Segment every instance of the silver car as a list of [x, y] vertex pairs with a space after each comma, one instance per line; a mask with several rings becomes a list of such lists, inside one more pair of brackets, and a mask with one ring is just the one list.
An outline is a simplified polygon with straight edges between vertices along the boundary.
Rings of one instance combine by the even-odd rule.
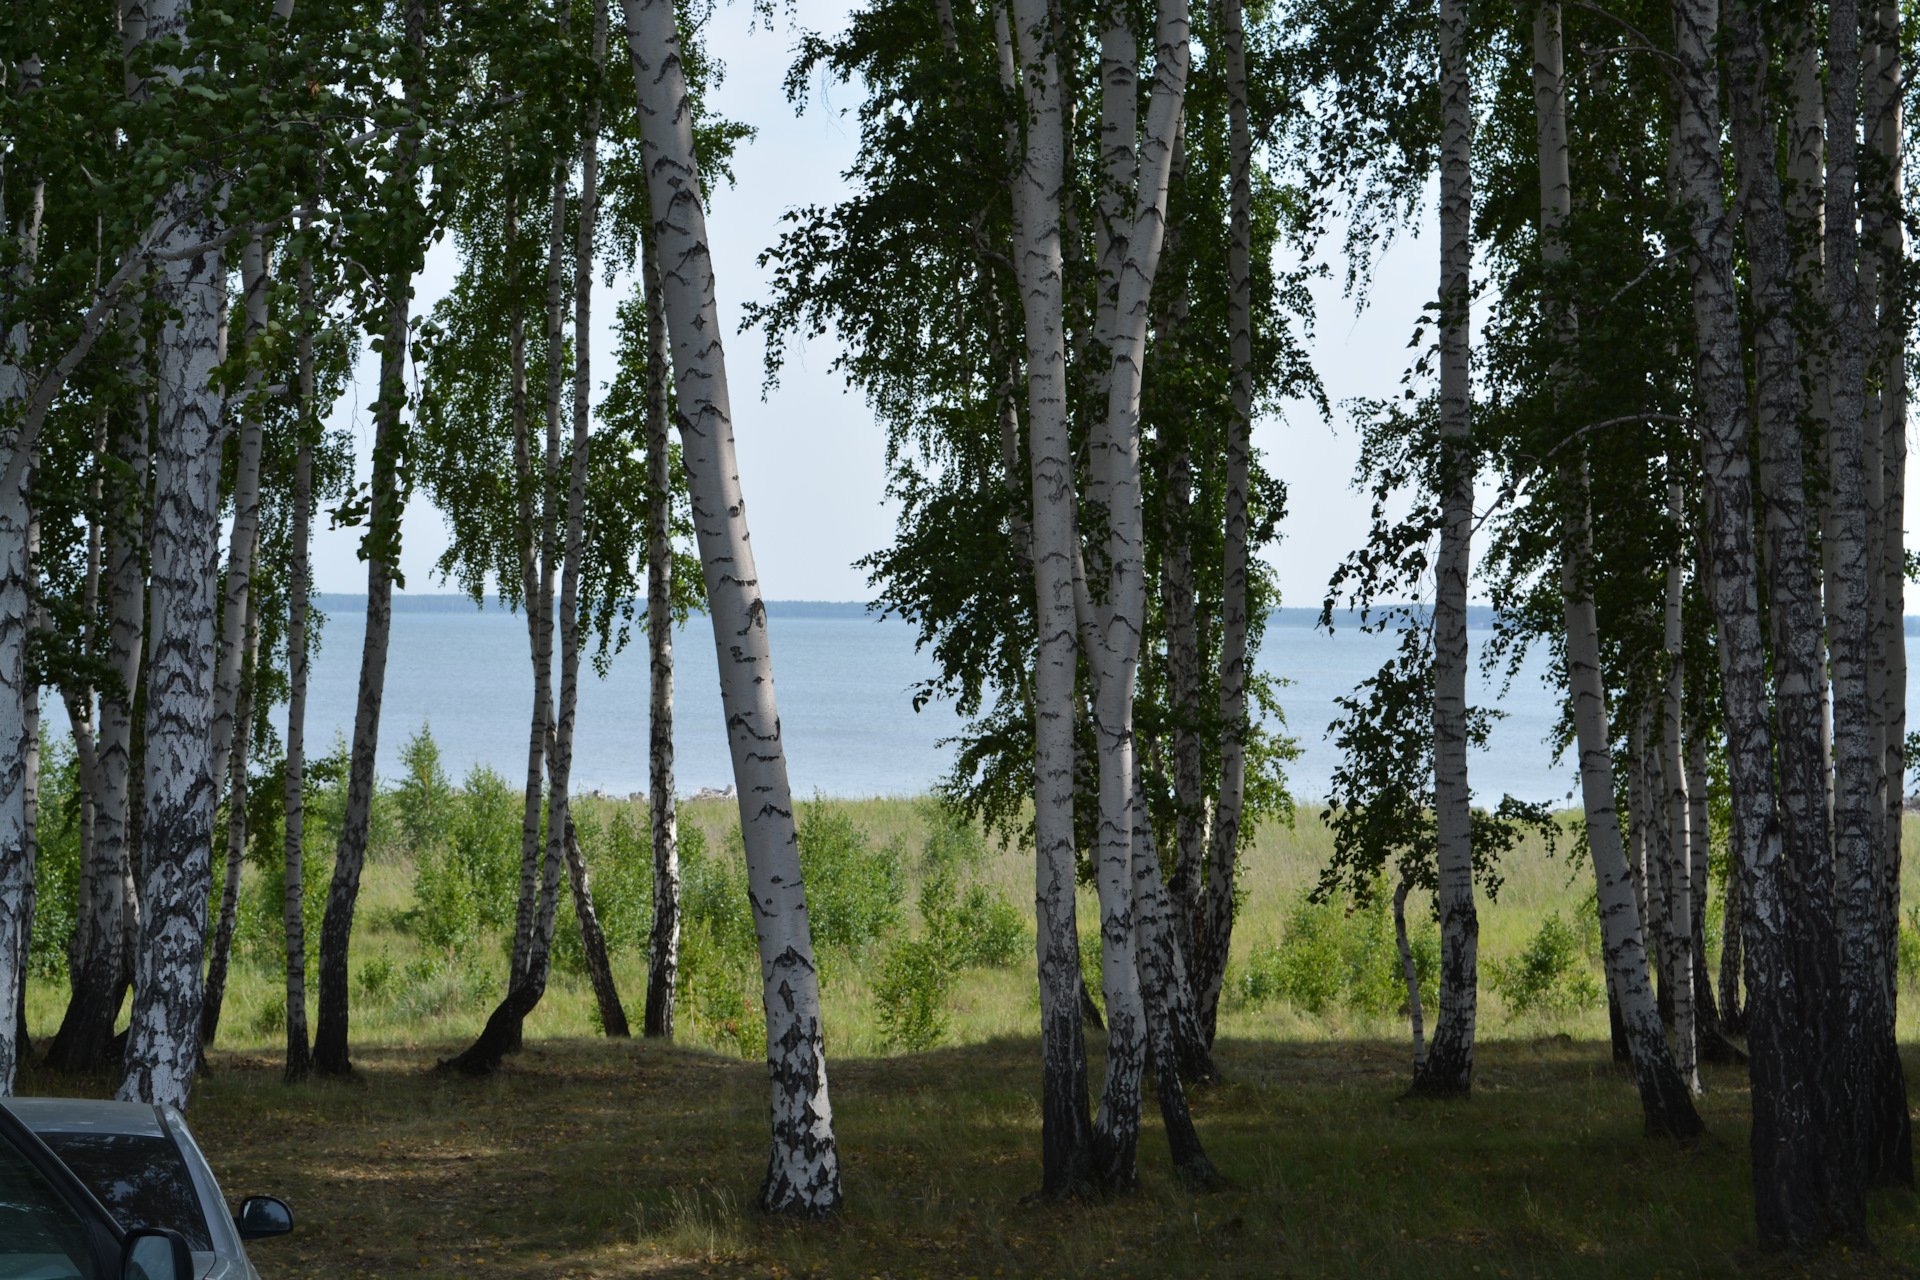
[[282, 1201], [268, 1197], [249, 1197], [236, 1213], [229, 1210], [213, 1173], [179, 1113], [171, 1108], [138, 1103], [50, 1097], [6, 1099], [3, 1105], [38, 1136], [98, 1198], [125, 1231], [148, 1226], [176, 1231], [187, 1241], [198, 1280], [260, 1280], [245, 1251], [244, 1241], [290, 1232], [292, 1215]]

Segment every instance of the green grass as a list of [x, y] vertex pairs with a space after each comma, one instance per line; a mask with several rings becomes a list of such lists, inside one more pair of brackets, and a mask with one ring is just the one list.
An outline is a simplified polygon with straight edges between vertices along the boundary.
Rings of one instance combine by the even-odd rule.
[[[492, 1081], [446, 1080], [428, 1069], [479, 1031], [497, 994], [505, 947], [493, 939], [457, 962], [424, 951], [408, 924], [413, 867], [388, 839], [368, 864], [353, 947], [355, 1080], [287, 1087], [278, 1080], [280, 974], [258, 946], [236, 964], [211, 1073], [197, 1086], [192, 1118], [230, 1193], [283, 1192], [301, 1215], [298, 1236], [258, 1247], [263, 1275], [1218, 1275], [1422, 1276], [1856, 1274], [1857, 1257], [1781, 1263], [1753, 1253], [1745, 1144], [1747, 1100], [1740, 1072], [1710, 1071], [1703, 1106], [1711, 1136], [1689, 1150], [1643, 1138], [1635, 1094], [1608, 1064], [1603, 1007], [1516, 1019], [1484, 981], [1475, 1097], [1451, 1106], [1400, 1102], [1409, 1067], [1403, 1019], [1335, 1006], [1317, 1017], [1281, 1001], [1223, 1006], [1219, 1058], [1229, 1082], [1195, 1098], [1199, 1129], [1230, 1187], [1196, 1198], [1171, 1181], [1155, 1116], [1142, 1141], [1142, 1191], [1126, 1205], [1039, 1205], [1025, 1198], [1038, 1185], [1037, 1004], [1030, 961], [960, 974], [950, 993], [948, 1046], [918, 1055], [888, 1055], [870, 987], [874, 950], [822, 955], [825, 1020], [848, 1207], [834, 1223], [806, 1226], [765, 1220], [750, 1209], [765, 1153], [765, 1068], [740, 1058], [725, 1032], [684, 1016], [679, 1046], [595, 1039], [586, 979], [561, 972], [527, 1026], [527, 1047]], [[1259, 948], [1286, 944], [1285, 921], [1327, 859], [1327, 829], [1304, 813], [1295, 827], [1262, 830], [1243, 862], [1244, 904], [1234, 941], [1235, 975]], [[1481, 955], [1487, 964], [1516, 956], [1550, 910], [1578, 919], [1592, 872], [1526, 845], [1509, 862], [1499, 901], [1481, 904]], [[1895, 1275], [1920, 1262], [1914, 1199], [1890, 1194], [1875, 1200], [1876, 1268]], [[931, 815], [921, 801], [851, 801], [855, 819], [876, 846], [897, 837], [913, 869]], [[996, 850], [980, 874], [1031, 916], [1031, 855]], [[704, 829], [711, 857], [730, 857], [731, 802], [685, 805], [682, 823]], [[64, 982], [37, 979], [29, 989], [29, 1026], [50, 1035], [65, 1000]], [[616, 974], [636, 1026], [645, 982], [642, 955], [616, 953]], [[100, 1091], [110, 1083], [27, 1077], [21, 1091]], [[385, 966], [392, 974], [377, 992], [360, 975]], [[914, 872], [907, 894], [907, 929], [917, 928]]]

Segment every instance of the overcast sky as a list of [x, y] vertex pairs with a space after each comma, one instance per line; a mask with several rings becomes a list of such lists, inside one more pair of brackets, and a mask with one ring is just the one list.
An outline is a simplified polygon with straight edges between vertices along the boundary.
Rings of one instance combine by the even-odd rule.
[[[859, 105], [857, 87], [815, 84], [804, 114], [797, 116], [781, 90], [796, 35], [784, 17], [774, 31], [752, 25], [750, 7], [737, 1], [714, 12], [707, 43], [727, 69], [713, 109], [759, 130], [734, 159], [735, 186], [717, 191], [708, 213], [733, 397], [739, 461], [763, 589], [773, 599], [867, 600], [870, 593], [856, 560], [890, 541], [894, 515], [884, 500], [883, 437], [865, 403], [829, 371], [838, 347], [830, 338], [793, 345], [780, 387], [763, 402], [757, 394], [763, 370], [761, 335], [737, 332], [742, 302], [764, 296], [764, 274], [754, 258], [779, 237], [781, 214], [796, 206], [837, 201], [857, 140], [857, 122], [840, 114]], [[1336, 562], [1366, 533], [1367, 502], [1350, 485], [1358, 445], [1337, 412], [1331, 424], [1305, 405], [1284, 416], [1255, 423], [1254, 445], [1289, 487], [1290, 505], [1281, 543], [1269, 553], [1288, 605], [1317, 605]], [[1428, 237], [1400, 241], [1378, 262], [1368, 309], [1359, 315], [1338, 287], [1341, 271], [1316, 287], [1319, 323], [1309, 350], [1331, 400], [1390, 393], [1408, 361], [1407, 343], [1420, 308], [1434, 294], [1437, 271]], [[447, 591], [429, 572], [448, 540], [441, 516], [417, 495], [406, 516], [402, 569], [413, 592]], [[356, 554], [358, 530], [326, 530], [323, 521], [315, 549], [315, 584], [322, 591], [364, 592], [366, 577]], [[376, 384], [374, 361], [363, 353], [358, 380], [335, 410], [333, 422], [353, 431], [364, 471], [372, 444], [368, 407]], [[602, 288], [596, 299], [592, 354], [596, 397], [612, 370], [614, 296]], [[450, 286], [456, 264], [449, 238], [434, 249], [417, 289], [416, 314], [425, 314]], [[797, 0], [797, 23], [817, 31], [838, 31], [850, 9], [842, 0]]]

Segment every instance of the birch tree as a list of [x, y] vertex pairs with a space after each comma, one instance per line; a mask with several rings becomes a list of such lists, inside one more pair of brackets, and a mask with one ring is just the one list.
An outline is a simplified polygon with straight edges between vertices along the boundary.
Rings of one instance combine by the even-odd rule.
[[1694, 390], [1705, 487], [1709, 596], [1718, 632], [1723, 710], [1733, 802], [1733, 857], [1740, 879], [1753, 1107], [1753, 1152], [1757, 1224], [1762, 1240], [1775, 1245], [1824, 1243], [1828, 1232], [1812, 1098], [1803, 1084], [1805, 1050], [1793, 1008], [1802, 997], [1790, 959], [1789, 904], [1783, 891], [1782, 839], [1772, 775], [1773, 735], [1769, 712], [1754, 530], [1754, 489], [1745, 431], [1748, 412], [1732, 262], [1731, 227], [1723, 195], [1719, 75], [1712, 52], [1719, 37], [1718, 7], [1710, 0], [1673, 0], [1675, 55], [1672, 196], [1686, 220], [1685, 252], [1691, 284], [1694, 337]]
[[680, 906], [674, 759], [674, 679], [673, 624], [674, 560], [671, 532], [672, 488], [669, 453], [670, 365], [662, 272], [650, 227], [643, 234], [646, 384], [646, 450], [649, 509], [647, 528], [647, 633], [649, 668], [649, 816], [652, 862], [652, 915], [648, 951], [648, 985], [645, 1000], [643, 1029], [646, 1036], [671, 1039], [674, 1032], [674, 1003], [680, 929]]
[[[1579, 762], [1579, 776], [1610, 992], [1624, 1029], [1648, 1131], [1692, 1139], [1702, 1128], [1688, 1095], [1693, 1079], [1690, 1042], [1683, 1050], [1680, 1068], [1672, 1061], [1649, 979], [1644, 912], [1637, 898], [1615, 806], [1615, 778], [1596, 608], [1588, 577], [1595, 571], [1587, 467], [1577, 439], [1559, 464], [1561, 519], [1560, 578], [1565, 624], [1565, 662]], [[1533, 92], [1539, 179], [1539, 249], [1549, 289], [1563, 289], [1573, 192], [1569, 153], [1569, 120], [1560, 3], [1546, 0], [1535, 9], [1532, 34]], [[1566, 299], [1549, 294], [1546, 322], [1560, 350], [1572, 347], [1578, 321]], [[1670, 577], [1668, 633], [1674, 634], [1678, 582]]]
[[368, 597], [345, 809], [320, 940], [319, 1003], [312, 1056], [312, 1070], [325, 1076], [350, 1074], [348, 952], [369, 831], [380, 718], [391, 628], [391, 603], [405, 494], [399, 465], [406, 446], [404, 364], [409, 350], [411, 282], [424, 240], [416, 167], [427, 100], [427, 0], [408, 0], [402, 14], [404, 51], [400, 53], [404, 104], [413, 119], [396, 140], [394, 161], [385, 186], [391, 224], [379, 308], [379, 395], [373, 407], [375, 429], [365, 551], [368, 568]]
[[1036, 0], [1010, 0], [1027, 120], [1026, 150], [1014, 190], [1015, 255], [1026, 322], [1032, 554], [1038, 641], [1033, 683], [1037, 943], [1042, 1031], [1042, 1113], [1043, 1193], [1058, 1197], [1074, 1192], [1092, 1174], [1092, 1132], [1086, 1112], [1087, 1067], [1078, 1006], [1080, 965], [1074, 898], [1073, 727], [1076, 650], [1073, 578], [1074, 544], [1073, 479], [1067, 429], [1060, 192], [1064, 179], [1060, 69], [1050, 38], [1049, 14]]
[[1471, 444], [1470, 298], [1472, 190], [1471, 165], [1472, 128], [1466, 11], [1462, 0], [1439, 0], [1440, 90], [1443, 116], [1439, 207], [1442, 266], [1439, 300], [1440, 318], [1441, 523], [1439, 551], [1435, 563], [1433, 720], [1438, 876], [1437, 905], [1441, 923], [1441, 980], [1438, 1014], [1430, 1047], [1413, 1090], [1436, 1097], [1467, 1093], [1471, 1085], [1477, 1002], [1477, 913], [1474, 905], [1467, 754], [1466, 683], [1468, 657], [1465, 614], [1470, 555], [1474, 473]]
[[[27, 660], [29, 592], [28, 534], [30, 474], [26, 463], [13, 456], [23, 445], [16, 425], [0, 484], [0, 1095], [12, 1094], [25, 1029], [19, 1022], [25, 980], [34, 868], [26, 830], [25, 774], [29, 747]], [[14, 242], [6, 296], [9, 303], [0, 335], [0, 406], [12, 417], [24, 396], [28, 335], [24, 312], [16, 301], [27, 281], [38, 235], [44, 189], [34, 176], [9, 171], [0, 167], [0, 232]], [[21, 92], [33, 92], [39, 73], [37, 58], [4, 70], [11, 78], [19, 78]]]
[[[220, 464], [218, 437], [224, 400], [212, 374], [222, 358], [218, 335], [226, 282], [223, 250], [187, 251], [220, 235], [221, 225], [208, 194], [208, 176], [184, 176], [168, 198], [178, 212], [180, 255], [164, 262], [155, 288], [166, 313], [155, 353], [154, 505], [150, 536], [150, 623], [144, 752], [141, 947], [135, 958], [134, 1002], [120, 1098], [185, 1107], [199, 1058], [198, 1033], [216, 783], [210, 747], [215, 649], [214, 627]], [[185, 38], [189, 10], [184, 0], [159, 0], [146, 6], [143, 43]], [[155, 73], [177, 84], [190, 72], [162, 65]]]
[[734, 450], [730, 401], [676, 14], [671, 0], [624, 0], [627, 42], [632, 63], [675, 376], [676, 408], [720, 670], [763, 976], [773, 1137], [759, 1203], [765, 1211], [810, 1216], [833, 1212], [842, 1195], [828, 1090], [818, 988], [773, 679], [765, 602], [755, 570]]
[[314, 460], [317, 419], [315, 330], [317, 323], [310, 218], [304, 218], [297, 274], [299, 312], [297, 344], [297, 437], [293, 481], [287, 641], [288, 661], [288, 702], [284, 776], [284, 893], [282, 907], [284, 934], [286, 1023], [285, 1079], [290, 1083], [305, 1079], [311, 1068], [305, 992], [306, 956], [304, 900], [305, 774], [305, 727], [309, 666], [310, 566]]

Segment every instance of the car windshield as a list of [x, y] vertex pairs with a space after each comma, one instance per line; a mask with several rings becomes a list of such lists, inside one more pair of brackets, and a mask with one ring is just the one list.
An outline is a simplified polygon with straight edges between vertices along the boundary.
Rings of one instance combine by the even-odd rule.
[[97, 1133], [50, 1131], [39, 1135], [94, 1193], [125, 1230], [146, 1227], [171, 1229], [179, 1233], [193, 1250], [208, 1251], [212, 1248], [208, 1227], [186, 1165], [177, 1147], [168, 1137]]
[[81, 1280], [91, 1268], [83, 1223], [12, 1144], [0, 1139], [0, 1280]]

